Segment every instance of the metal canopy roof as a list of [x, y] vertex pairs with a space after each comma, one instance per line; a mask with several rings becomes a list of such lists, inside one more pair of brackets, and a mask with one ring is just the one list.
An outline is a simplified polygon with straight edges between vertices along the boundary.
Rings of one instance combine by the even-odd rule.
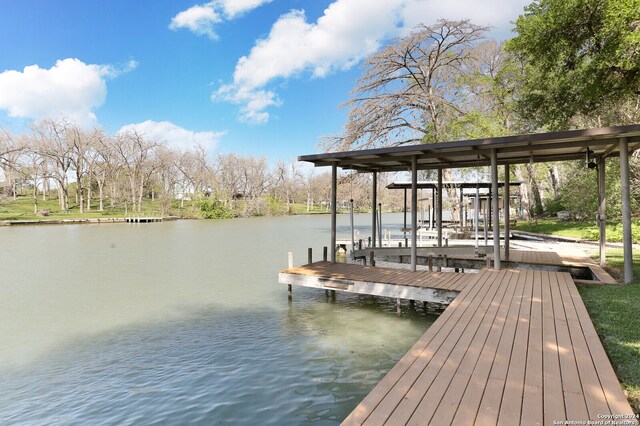
[[496, 149], [498, 164], [519, 164], [533, 162], [545, 162], [584, 159], [589, 149], [591, 158], [619, 156], [619, 138], [626, 137], [629, 143], [629, 153], [640, 148], [640, 124], [631, 125], [513, 136], [430, 144], [410, 145], [385, 148], [299, 156], [297, 160], [314, 163], [316, 167], [335, 165], [344, 169], [351, 169], [365, 172], [370, 171], [405, 171], [410, 169], [412, 157], [417, 156], [418, 169], [459, 168], [490, 165], [491, 150]]

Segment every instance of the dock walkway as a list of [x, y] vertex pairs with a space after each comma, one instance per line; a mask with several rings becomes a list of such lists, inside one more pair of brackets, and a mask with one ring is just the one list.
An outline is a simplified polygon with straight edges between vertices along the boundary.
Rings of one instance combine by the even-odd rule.
[[415, 272], [400, 269], [321, 261], [297, 267], [287, 269], [279, 271], [279, 282], [285, 284], [329, 290], [335, 290], [353, 293], [389, 297], [408, 300], [415, 300], [433, 303], [449, 304], [466, 288], [476, 274], [463, 274], [451, 272], [437, 272], [419, 271]]
[[344, 421], [342, 425], [407, 425], [464, 425], [543, 425], [562, 424], [566, 421], [616, 421], [637, 424], [575, 285], [569, 273], [531, 270], [493, 270], [485, 269], [466, 284], [459, 295], [412, 348], [390, 371]]

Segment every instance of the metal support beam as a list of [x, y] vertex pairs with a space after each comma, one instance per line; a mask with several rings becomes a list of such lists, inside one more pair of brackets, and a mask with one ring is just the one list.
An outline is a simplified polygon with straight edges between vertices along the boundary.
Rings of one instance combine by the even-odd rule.
[[331, 262], [336, 262], [336, 228], [337, 206], [337, 165], [333, 163], [332, 167], [331, 184]]
[[463, 206], [463, 189], [461, 186], [460, 190], [459, 203], [459, 224], [461, 232], [464, 227], [464, 223]]
[[606, 163], [605, 156], [599, 157], [598, 166], [598, 216], [597, 220], [599, 229], [599, 262], [602, 267], [606, 265], [606, 192], [605, 179]]
[[436, 203], [437, 207], [436, 211], [437, 217], [437, 225], [436, 223], [437, 231], [437, 246], [442, 248], [442, 216], [443, 184], [442, 185], [443, 177], [443, 172], [441, 168], [439, 168], [437, 174], [437, 198]]
[[411, 234], [411, 270], [416, 272], [417, 260], [417, 210], [418, 208], [417, 203], [418, 199], [417, 192], [417, 156], [412, 156], [411, 181], [411, 225], [412, 229]]
[[405, 242], [405, 246], [406, 248], [408, 242], [406, 230], [407, 228], [407, 190], [405, 187], [404, 192], [404, 206], [403, 210], [404, 214], [404, 219], [403, 226], [405, 230], [403, 233]]
[[[510, 168], [509, 164], [505, 164], [504, 169], [505, 176], [504, 177], [504, 189], [503, 194], [504, 200], [503, 204], [504, 228], [504, 239], [505, 257], [505, 261], [509, 261], [510, 239], [510, 187], [509, 180]], [[499, 224], [499, 219], [495, 222]]]
[[372, 235], [371, 241], [372, 247], [376, 247], [377, 210], [377, 171], [373, 171], [372, 174]]
[[491, 192], [492, 196], [491, 200], [493, 215], [494, 219], [498, 225], [493, 228], [494, 258], [494, 269], [500, 270], [500, 232], [498, 218], [499, 214], [498, 180], [498, 175], [497, 152], [495, 148], [491, 150], [491, 180], [492, 188]]
[[435, 211], [436, 207], [435, 200], [435, 188], [431, 188], [431, 200], [429, 216], [429, 230], [433, 230], [435, 222]]
[[631, 283], [633, 279], [633, 268], [631, 222], [630, 197], [630, 184], [629, 163], [628, 138], [620, 138], [619, 142], [620, 146], [620, 160], [621, 182], [622, 208], [623, 236], [624, 258], [624, 283], [627, 284]]

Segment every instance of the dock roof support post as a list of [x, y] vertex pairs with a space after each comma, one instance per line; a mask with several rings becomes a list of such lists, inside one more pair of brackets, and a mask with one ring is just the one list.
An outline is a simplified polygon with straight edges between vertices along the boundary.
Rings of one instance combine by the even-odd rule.
[[332, 167], [331, 184], [331, 262], [336, 262], [336, 227], [337, 205], [337, 165], [333, 163]]
[[407, 226], [407, 188], [404, 188], [404, 209], [403, 207], [404, 220], [403, 225], [404, 229], [403, 233], [405, 242], [405, 248], [407, 245], [407, 232], [406, 234]]
[[504, 189], [503, 194], [504, 200], [503, 204], [504, 226], [504, 238], [505, 256], [505, 260], [509, 261], [510, 239], [510, 182], [509, 178], [510, 170], [510, 165], [505, 163], [504, 170], [505, 174], [504, 179]]
[[631, 222], [630, 197], [630, 184], [629, 163], [628, 138], [620, 138], [619, 142], [621, 181], [622, 209], [624, 262], [624, 283], [627, 284], [631, 283], [633, 279], [633, 268]]
[[491, 206], [493, 213], [494, 220], [498, 223], [498, 227], [494, 225], [493, 230], [494, 256], [494, 269], [500, 270], [500, 235], [499, 222], [497, 222], [499, 214], [498, 182], [497, 150], [494, 147], [491, 151]]
[[599, 262], [600, 266], [604, 267], [606, 263], [606, 197], [605, 174], [606, 169], [605, 162], [605, 156], [599, 158], [598, 165], [598, 214], [599, 236]]
[[411, 235], [411, 270], [416, 272], [417, 258], [417, 208], [418, 210], [417, 202], [418, 198], [417, 193], [417, 156], [412, 156], [411, 177], [411, 228], [412, 226]]
[[376, 247], [376, 239], [377, 217], [377, 171], [373, 171], [372, 174], [372, 236], [371, 241], [372, 247]]
[[459, 209], [458, 207], [459, 213], [459, 224], [460, 232], [462, 232], [463, 226], [463, 189], [461, 186], [459, 189], [460, 193], [459, 202]]
[[437, 231], [437, 246], [442, 248], [442, 199], [443, 201], [442, 191], [443, 183], [442, 185], [443, 176], [443, 172], [442, 168], [438, 168], [437, 181], [437, 198], [436, 203], [437, 207], [436, 211], [437, 225], [436, 223]]

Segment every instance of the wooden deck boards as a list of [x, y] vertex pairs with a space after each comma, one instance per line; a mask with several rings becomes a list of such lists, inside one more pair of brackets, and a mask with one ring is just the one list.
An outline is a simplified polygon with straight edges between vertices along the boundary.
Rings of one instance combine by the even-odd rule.
[[600, 420], [599, 415], [633, 415], [571, 277], [568, 273], [528, 270], [484, 270], [471, 278], [460, 294], [412, 348], [344, 421], [344, 425], [448, 424], [517, 425], [551, 424], [555, 421], [573, 420], [577, 421]]
[[405, 286], [462, 291], [470, 281], [470, 274], [464, 274], [449, 272], [442, 272], [414, 271], [392, 268], [376, 267], [343, 263], [333, 263], [325, 261], [321, 261], [283, 270], [279, 273], [306, 275], [338, 280], [357, 281], [363, 281], [377, 283], [401, 285]]

